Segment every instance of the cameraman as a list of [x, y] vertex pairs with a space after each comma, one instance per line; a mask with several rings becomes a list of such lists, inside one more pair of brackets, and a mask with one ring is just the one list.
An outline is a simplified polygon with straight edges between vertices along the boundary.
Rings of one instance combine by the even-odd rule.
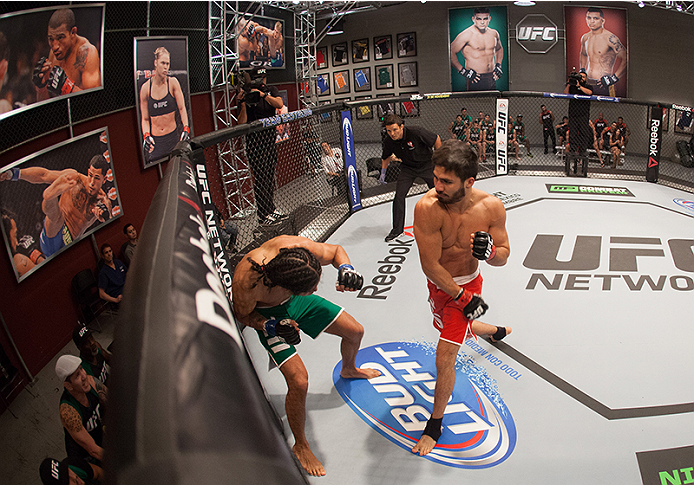
[[[588, 122], [590, 117], [590, 100], [574, 99], [570, 99], [568, 112], [569, 122], [569, 130], [571, 142], [570, 147], [571, 152], [575, 152], [582, 156], [588, 146], [592, 146], [593, 132]], [[582, 69], [579, 73], [571, 72], [564, 90], [564, 94], [591, 95], [594, 93], [587, 84], [587, 73]], [[584, 173], [587, 168], [584, 164]]]
[[[260, 224], [273, 224], [287, 217], [276, 210], [274, 201], [275, 172], [277, 161], [277, 156], [275, 144], [276, 132], [275, 128], [270, 128], [248, 134], [246, 138], [246, 153], [253, 175], [254, 190], [257, 207], [257, 216]], [[238, 123], [242, 124], [274, 116], [276, 109], [280, 109], [284, 106], [278, 90], [275, 86], [267, 86], [267, 71], [263, 68], [254, 68], [250, 74], [250, 80], [246, 81], [238, 95], [239, 108]]]

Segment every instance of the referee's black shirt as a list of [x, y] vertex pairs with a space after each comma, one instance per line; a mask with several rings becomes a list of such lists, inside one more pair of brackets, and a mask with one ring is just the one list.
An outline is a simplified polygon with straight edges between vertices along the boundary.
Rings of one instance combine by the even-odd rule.
[[436, 143], [437, 135], [425, 129], [416, 126], [408, 127], [403, 126], [403, 137], [399, 140], [394, 140], [387, 134], [383, 142], [382, 159], [387, 159], [392, 153], [401, 160], [403, 165], [414, 168], [418, 168], [423, 165], [431, 162], [434, 144]]

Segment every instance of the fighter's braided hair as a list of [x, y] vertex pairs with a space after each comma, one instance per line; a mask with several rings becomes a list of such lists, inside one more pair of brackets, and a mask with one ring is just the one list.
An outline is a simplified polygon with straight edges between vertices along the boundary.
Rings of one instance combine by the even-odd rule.
[[258, 281], [262, 280], [263, 284], [269, 288], [277, 286], [290, 290], [294, 294], [308, 293], [314, 289], [320, 279], [322, 271], [321, 264], [313, 254], [305, 248], [297, 247], [293, 248], [281, 248], [277, 256], [265, 264], [261, 265], [249, 258], [252, 269], [259, 273]]

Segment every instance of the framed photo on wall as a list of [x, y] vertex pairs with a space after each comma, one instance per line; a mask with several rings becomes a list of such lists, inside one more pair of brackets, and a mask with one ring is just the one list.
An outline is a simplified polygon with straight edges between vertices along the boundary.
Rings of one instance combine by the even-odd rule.
[[692, 134], [693, 132], [692, 127], [693, 123], [693, 115], [692, 111], [675, 110], [675, 119], [674, 132], [684, 134]]
[[[398, 104], [398, 109], [400, 117], [404, 118], [411, 117], [420, 117], [420, 106], [419, 101], [406, 100], [408, 101], [400, 101]], [[410, 96], [418, 94], [418, 92], [407, 92], [403, 93], [400, 93], [400, 96]]]
[[399, 82], [398, 84], [400, 88], [407, 87], [418, 86], [417, 66], [417, 62], [409, 62], [405, 63], [398, 63], [398, 78]]
[[[239, 52], [239, 68], [244, 69], [252, 69], [258, 67], [264, 67], [270, 69], [285, 69], [285, 37], [284, 20], [247, 13], [241, 17], [236, 26], [237, 52]], [[255, 38], [255, 41], [249, 42], [248, 38]]]
[[330, 76], [327, 72], [326, 74], [318, 74], [316, 81], [316, 85], [318, 96], [330, 96]]
[[376, 89], [391, 89], [394, 87], [393, 74], [393, 67], [392, 63], [387, 65], [378, 65], [374, 67], [375, 75], [375, 83]]
[[[489, 13], [475, 13], [475, 7], [457, 8], [452, 8], [448, 10], [449, 46], [447, 43], [445, 52], [441, 52], [440, 56], [445, 56], [450, 64], [451, 88], [452, 92], [460, 92], [494, 90], [504, 91], [509, 89], [508, 37], [507, 6], [489, 6]], [[493, 64], [501, 63], [502, 76], [495, 80], [493, 72], [483, 73], [478, 80], [469, 80], [460, 74], [460, 70], [466, 66], [467, 61], [462, 50], [466, 43], [466, 37], [468, 33], [476, 29], [474, 19], [480, 22], [488, 22], [487, 33], [498, 39], [498, 44], [505, 54], [500, 59], [494, 54]], [[582, 24], [585, 28], [585, 19]]]
[[[388, 114], [395, 114], [395, 105], [391, 102], [379, 102], [376, 106], [377, 115], [380, 120]], [[377, 95], [377, 98], [386, 98], [393, 97], [396, 95], [393, 93], [389, 93], [385, 94], [381, 94]]]
[[[663, 108], [662, 129], [663, 132], [667, 132], [669, 128], [669, 112], [670, 110], [666, 108]], [[650, 127], [647, 128], [650, 129]]]
[[[564, 9], [565, 29], [566, 77], [575, 69], [586, 68], [593, 95], [620, 97], [627, 97], [627, 68], [628, 62], [627, 47], [628, 43], [627, 32], [627, 10], [623, 8], [572, 6], [566, 5]], [[591, 30], [587, 24], [598, 26], [610, 33], [609, 43], [599, 55], [597, 49], [593, 56], [589, 51], [584, 57], [584, 36], [590, 35]], [[601, 80], [605, 77], [609, 78], [607, 84]]]
[[[101, 89], [104, 85], [103, 54], [105, 3], [96, 3], [85, 5], [55, 6], [8, 13], [0, 16], [0, 87], [4, 88], [0, 104], [0, 119], [8, 117], [43, 104]], [[49, 24], [60, 22], [51, 35], [60, 40], [62, 53], [58, 51], [62, 58], [58, 60], [47, 40]], [[77, 34], [71, 34], [64, 23], [71, 18]], [[31, 76], [34, 70], [38, 70], [36, 77]], [[32, 5], [41, 6], [42, 1]]]
[[[362, 120], [365, 119], [373, 119], [373, 112], [372, 105], [363, 105], [355, 107], [356, 119]], [[355, 101], [363, 100], [367, 99], [371, 99], [371, 96], [356, 96]]]
[[324, 69], [328, 68], [328, 62], [327, 47], [320, 47], [316, 49], [316, 65], [317, 69]]
[[354, 81], [354, 92], [370, 91], [372, 89], [371, 80], [371, 67], [364, 67], [362, 68], [357, 68], [353, 69]]
[[349, 70], [342, 71], [337, 71], [333, 73], [334, 94], [343, 94], [350, 93], [350, 85]]
[[369, 42], [368, 38], [352, 41], [352, 63], [369, 62]]
[[1, 226], [7, 250], [16, 278], [20, 282], [73, 245], [117, 219], [121, 214], [121, 203], [111, 157], [108, 128], [104, 127], [57, 144], [23, 158], [5, 168], [3, 174], [11, 176], [0, 183], [0, 204], [3, 222]]
[[385, 36], [374, 37], [374, 59], [379, 60], [392, 59], [393, 56], [392, 51], [392, 35], [387, 35]]
[[179, 37], [138, 37], [134, 39], [134, 78], [141, 152], [144, 168], [148, 168], [169, 159], [169, 155], [179, 141], [193, 137], [192, 117], [190, 100], [187, 35]]
[[331, 46], [332, 52], [332, 63], [333, 67], [345, 65], [349, 62], [346, 42], [342, 42]]
[[417, 55], [416, 36], [415, 32], [409, 32], [405, 33], [397, 34], [396, 42], [397, 42], [398, 57], [413, 57]]

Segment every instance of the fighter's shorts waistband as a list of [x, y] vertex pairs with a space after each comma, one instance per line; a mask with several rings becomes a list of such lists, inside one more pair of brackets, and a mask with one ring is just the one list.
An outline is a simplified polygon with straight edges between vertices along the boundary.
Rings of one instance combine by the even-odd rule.
[[[472, 274], [463, 276], [459, 276], [453, 277], [454, 282], [458, 285], [461, 286], [471, 282], [472, 281], [480, 274], [480, 271], [478, 267], [477, 270]], [[436, 286], [440, 289], [437, 285]], [[432, 284], [434, 284], [433, 281]]]

